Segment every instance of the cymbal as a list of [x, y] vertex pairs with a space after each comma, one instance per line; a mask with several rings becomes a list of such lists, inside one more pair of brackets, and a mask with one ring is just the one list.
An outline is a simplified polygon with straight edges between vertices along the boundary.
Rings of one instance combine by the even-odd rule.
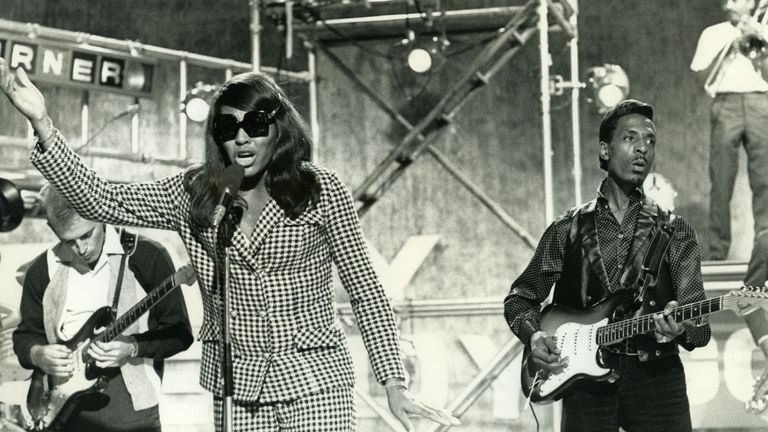
[[24, 203], [19, 191], [15, 184], [8, 180], [0, 178], [0, 232], [9, 232], [16, 228], [22, 221], [24, 213]]

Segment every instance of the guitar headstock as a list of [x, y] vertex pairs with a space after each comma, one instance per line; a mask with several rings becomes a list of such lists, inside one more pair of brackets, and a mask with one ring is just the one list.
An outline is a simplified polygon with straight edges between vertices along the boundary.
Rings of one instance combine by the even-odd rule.
[[173, 277], [173, 286], [182, 285], [191, 285], [196, 282], [196, 274], [194, 270], [190, 264], [186, 264], [177, 270]]
[[734, 311], [740, 318], [753, 312], [759, 308], [768, 309], [768, 289], [764, 287], [745, 286], [738, 290], [732, 290], [723, 297], [723, 309], [728, 309]]

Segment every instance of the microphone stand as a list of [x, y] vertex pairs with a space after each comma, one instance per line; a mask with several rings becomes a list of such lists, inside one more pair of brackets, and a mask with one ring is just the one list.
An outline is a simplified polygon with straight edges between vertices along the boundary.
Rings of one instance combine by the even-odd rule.
[[223, 381], [223, 395], [222, 432], [233, 432], [233, 401], [234, 389], [232, 361], [230, 317], [231, 304], [229, 292], [230, 276], [230, 261], [227, 249], [232, 246], [232, 238], [236, 227], [239, 223], [244, 209], [236, 205], [229, 209], [218, 227], [218, 239], [223, 247], [224, 254], [223, 267], [221, 274], [222, 285], [221, 294], [223, 306], [221, 311], [222, 333], [222, 344], [221, 373]]

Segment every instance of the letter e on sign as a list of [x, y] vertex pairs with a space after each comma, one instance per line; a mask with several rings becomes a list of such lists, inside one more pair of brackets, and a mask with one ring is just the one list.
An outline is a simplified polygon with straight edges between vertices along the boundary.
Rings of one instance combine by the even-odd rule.
[[85, 83], [93, 83], [95, 76], [96, 59], [97, 59], [96, 55], [73, 51], [72, 56], [71, 80], [76, 82]]

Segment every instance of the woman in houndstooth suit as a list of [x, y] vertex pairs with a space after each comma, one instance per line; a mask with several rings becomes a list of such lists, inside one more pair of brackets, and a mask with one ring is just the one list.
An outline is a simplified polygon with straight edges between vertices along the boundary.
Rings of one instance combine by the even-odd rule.
[[407, 415], [423, 416], [445, 425], [458, 420], [439, 410], [418, 402], [407, 392], [393, 314], [367, 254], [359, 222], [348, 190], [334, 172], [310, 163], [311, 143], [305, 123], [273, 79], [261, 73], [246, 73], [232, 78], [215, 95], [207, 122], [206, 163], [154, 182], [115, 185], [109, 183], [87, 168], [68, 146], [47, 115], [44, 99], [21, 68], [12, 73], [0, 57], [0, 85], [14, 106], [30, 120], [39, 139], [30, 159], [85, 218], [108, 223], [167, 229], [178, 231], [197, 273], [203, 300], [204, 318], [199, 337], [203, 344], [200, 384], [213, 393], [217, 429], [222, 412], [222, 390], [220, 380], [220, 297], [214, 270], [220, 268], [223, 249], [217, 246], [216, 233], [210, 218], [224, 188], [224, 168], [232, 163], [242, 166], [245, 174], [237, 197], [246, 209], [227, 252], [231, 260], [230, 296], [234, 386], [234, 426], [236, 430], [281, 431], [354, 431], [355, 420], [353, 391], [354, 375], [346, 340], [334, 309], [331, 264], [335, 263], [352, 303], [376, 379], [385, 386], [390, 409], [409, 431], [412, 427]]

